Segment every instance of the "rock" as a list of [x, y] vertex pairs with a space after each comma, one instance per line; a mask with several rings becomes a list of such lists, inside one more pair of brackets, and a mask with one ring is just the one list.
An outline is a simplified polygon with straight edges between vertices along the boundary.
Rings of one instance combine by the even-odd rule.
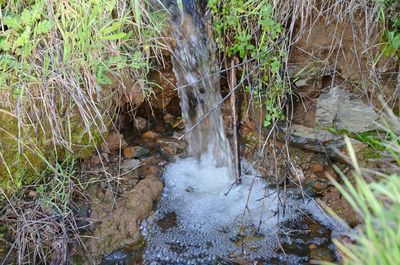
[[[319, 130], [299, 125], [294, 124], [291, 128], [290, 135], [290, 140], [293, 145], [297, 147], [302, 148], [314, 152], [323, 153], [332, 158], [342, 159], [339, 152], [345, 153], [347, 151], [343, 135], [336, 135], [329, 132], [323, 130]], [[350, 139], [351, 142], [356, 153], [360, 153], [361, 150], [367, 146], [363, 143], [354, 139]]]
[[179, 152], [183, 151], [186, 147], [187, 146], [185, 141], [172, 138], [161, 138], [157, 140], [157, 142], [160, 146], [161, 151], [168, 156], [174, 156], [178, 154]]
[[128, 145], [124, 139], [122, 134], [115, 132], [110, 132], [107, 138], [106, 139], [106, 144], [108, 148], [111, 152], [114, 151], [118, 150], [119, 148], [123, 148]]
[[309, 166], [311, 172], [314, 173], [319, 173], [324, 171], [324, 167], [323, 163], [315, 161], [312, 161]]
[[132, 158], [139, 158], [145, 156], [150, 153], [150, 150], [146, 148], [139, 146], [128, 146], [123, 149], [124, 157], [129, 159]]
[[163, 117], [165, 123], [170, 124], [172, 124], [175, 118], [172, 114], [168, 113], [165, 113]]
[[151, 139], [160, 137], [161, 136], [157, 133], [152, 131], [146, 131], [142, 136], [143, 138], [147, 138]]
[[120, 167], [121, 169], [121, 170], [125, 171], [125, 172], [136, 168], [140, 166], [140, 164], [141, 164], [139, 160], [135, 159], [127, 159], [123, 161]]
[[328, 93], [321, 94], [317, 100], [316, 121], [316, 128], [323, 129], [334, 128], [337, 130], [345, 130], [349, 132], [356, 133], [380, 129], [376, 123], [379, 119], [379, 116], [372, 107], [365, 104], [355, 95], [348, 92], [338, 86], [337, 86], [330, 89]]
[[117, 198], [113, 196], [109, 197], [104, 196], [103, 192], [96, 192], [92, 193], [92, 204], [93, 208], [91, 217], [94, 222], [94, 228], [92, 232], [93, 236], [89, 238], [89, 242], [86, 245], [91, 255], [96, 259], [105, 254], [113, 253], [102, 260], [106, 260], [113, 261], [126, 258], [123, 253], [113, 252], [121, 249], [140, 240], [141, 236], [140, 231], [140, 224], [143, 219], [148, 216], [153, 206], [153, 202], [160, 196], [163, 188], [163, 183], [159, 178], [153, 175], [149, 175], [140, 181], [133, 189], [124, 192]]
[[144, 92], [143, 87], [142, 87], [137, 83], [132, 84], [132, 78], [130, 81], [131, 84], [128, 84], [128, 86], [125, 86], [126, 90], [124, 94], [121, 98], [121, 102], [120, 103], [122, 107], [126, 105], [128, 103], [134, 106], [134, 107], [138, 107], [143, 103], [144, 99]]
[[143, 131], [148, 125], [148, 124], [147, 120], [141, 117], [137, 116], [134, 119], [133, 124], [134, 122], [134, 127], [139, 131]]
[[290, 167], [290, 172], [291, 176], [295, 177], [294, 178], [295, 183], [296, 182], [300, 182], [300, 183], [304, 182], [305, 178], [303, 170], [298, 166], [293, 166], [295, 167]]
[[121, 264], [125, 264], [128, 258], [128, 255], [123, 251], [116, 251], [104, 257], [102, 262], [101, 265], [108, 265]]

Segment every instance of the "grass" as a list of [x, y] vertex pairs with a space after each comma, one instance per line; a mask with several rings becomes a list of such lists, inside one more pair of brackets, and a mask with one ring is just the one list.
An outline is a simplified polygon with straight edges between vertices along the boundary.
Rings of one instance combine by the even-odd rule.
[[72, 210], [74, 206], [72, 198], [77, 196], [82, 190], [80, 186], [76, 184], [75, 163], [74, 159], [67, 159], [65, 162], [56, 164], [45, 171], [37, 181], [43, 184], [36, 186], [29, 186], [25, 188], [24, 192], [18, 195], [14, 195], [6, 206], [2, 208], [1, 212], [0, 223], [7, 228], [7, 234], [14, 239], [13, 244], [10, 245], [9, 255], [15, 255], [18, 264], [67, 264], [72, 255], [70, 251], [81, 244], [75, 213]]
[[[81, 150], [90, 149], [101, 143], [103, 136], [111, 126], [121, 97], [137, 90], [145, 96], [152, 92], [146, 78], [152, 63], [160, 53], [161, 42], [159, 38], [163, 19], [159, 14], [149, 15], [147, 3], [140, 1], [126, 1], [104, 0], [82, 1], [18, 0], [14, 1], [1, 1], [0, 32], [0, 169], [0, 186], [6, 193], [11, 192], [18, 183], [26, 184], [31, 181], [28, 172], [33, 170], [37, 173], [44, 164], [38, 161], [43, 156], [52, 161], [60, 160], [69, 153], [84, 157], [87, 152]], [[134, 80], [133, 87], [127, 87], [126, 79]], [[51, 145], [51, 152], [47, 151]]]
[[352, 235], [354, 243], [346, 243], [339, 240], [334, 240], [341, 254], [343, 264], [361, 264], [365, 265], [386, 264], [396, 264], [400, 262], [400, 176], [398, 175], [400, 171], [400, 137], [398, 133], [400, 126], [399, 118], [395, 116], [389, 109], [389, 114], [390, 122], [385, 125], [386, 131], [390, 137], [382, 144], [391, 157], [381, 160], [387, 165], [383, 172], [362, 169], [357, 161], [355, 152], [347, 137], [346, 141], [354, 171], [351, 182], [345, 175], [341, 174], [342, 179], [344, 184], [342, 185], [332, 179], [331, 180], [335, 186], [349, 203], [355, 211], [361, 218], [363, 222]]

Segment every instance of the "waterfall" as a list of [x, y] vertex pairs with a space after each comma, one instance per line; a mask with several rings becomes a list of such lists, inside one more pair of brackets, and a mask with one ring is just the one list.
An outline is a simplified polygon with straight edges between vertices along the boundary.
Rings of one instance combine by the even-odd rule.
[[212, 38], [209, 38], [206, 24], [204, 20], [204, 1], [188, 0], [184, 2], [184, 15], [175, 4], [169, 20], [173, 29], [173, 35], [175, 43], [173, 45], [173, 67], [177, 80], [177, 84], [183, 118], [185, 125], [187, 137], [189, 144], [189, 154], [198, 159], [202, 159], [205, 157], [210, 157], [215, 161], [217, 166], [221, 166], [232, 168], [232, 153], [224, 129], [220, 106], [222, 103], [222, 98], [220, 93], [219, 74], [215, 54], [216, 46]]

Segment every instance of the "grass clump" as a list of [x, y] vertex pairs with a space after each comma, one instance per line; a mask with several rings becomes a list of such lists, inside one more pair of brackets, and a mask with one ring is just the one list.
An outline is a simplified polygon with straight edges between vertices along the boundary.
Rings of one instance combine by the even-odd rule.
[[[1, 0], [0, 33], [0, 188], [7, 193], [15, 191], [22, 184], [30, 183], [34, 177], [28, 177], [39, 174], [46, 160], [53, 161], [61, 160], [71, 152], [79, 156], [87, 154], [100, 142], [110, 126], [119, 104], [119, 99], [134, 92], [145, 96], [151, 92], [146, 79], [154, 54], [158, 54], [157, 38], [162, 19], [154, 20], [146, 11], [146, 3], [137, 1], [94, 0], [88, 1], [41, 0], [37, 1], [23, 0], [7, 1]], [[129, 87], [126, 80], [133, 80]]]
[[350, 157], [354, 168], [353, 181], [342, 174], [342, 178], [344, 182], [343, 186], [331, 179], [336, 187], [364, 222], [356, 228], [356, 232], [352, 235], [354, 239], [354, 243], [346, 243], [336, 240], [334, 240], [339, 250], [342, 254], [342, 260], [343, 264], [361, 264], [365, 265], [384, 264], [396, 264], [400, 262], [400, 178], [399, 174], [400, 170], [400, 138], [398, 132], [400, 124], [398, 118], [392, 115], [395, 121], [396, 129], [387, 129], [388, 139], [391, 139], [381, 144], [391, 156], [391, 159], [383, 159], [381, 163], [385, 163], [384, 172], [374, 172], [370, 170], [365, 170], [360, 167], [356, 158], [355, 152], [352, 148], [349, 139], [346, 137]]

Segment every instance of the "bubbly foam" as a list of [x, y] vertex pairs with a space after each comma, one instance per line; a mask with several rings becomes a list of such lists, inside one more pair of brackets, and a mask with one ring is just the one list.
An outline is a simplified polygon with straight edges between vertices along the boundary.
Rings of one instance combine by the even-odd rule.
[[[190, 158], [186, 158], [169, 165], [164, 172], [165, 189], [154, 217], [147, 220], [142, 230], [147, 240], [147, 249], [145, 253], [145, 260], [156, 264], [165, 263], [204, 264], [208, 262], [213, 263], [217, 258], [226, 259], [239, 256], [255, 259], [267, 259], [274, 255], [274, 250], [277, 246], [278, 231], [282, 232], [285, 228], [278, 225], [283, 222], [291, 220], [300, 220], [301, 208], [317, 212], [316, 206], [310, 202], [306, 202], [294, 194], [289, 192], [284, 197], [279, 198], [275, 190], [269, 188], [266, 181], [258, 177], [255, 171], [250, 169], [248, 164], [243, 165], [252, 174], [244, 176], [242, 185], [233, 185], [234, 181], [225, 167], [216, 167], [213, 159], [204, 159], [200, 161]], [[282, 203], [285, 199], [286, 205], [284, 212]], [[323, 219], [321, 214], [319, 219]]]

